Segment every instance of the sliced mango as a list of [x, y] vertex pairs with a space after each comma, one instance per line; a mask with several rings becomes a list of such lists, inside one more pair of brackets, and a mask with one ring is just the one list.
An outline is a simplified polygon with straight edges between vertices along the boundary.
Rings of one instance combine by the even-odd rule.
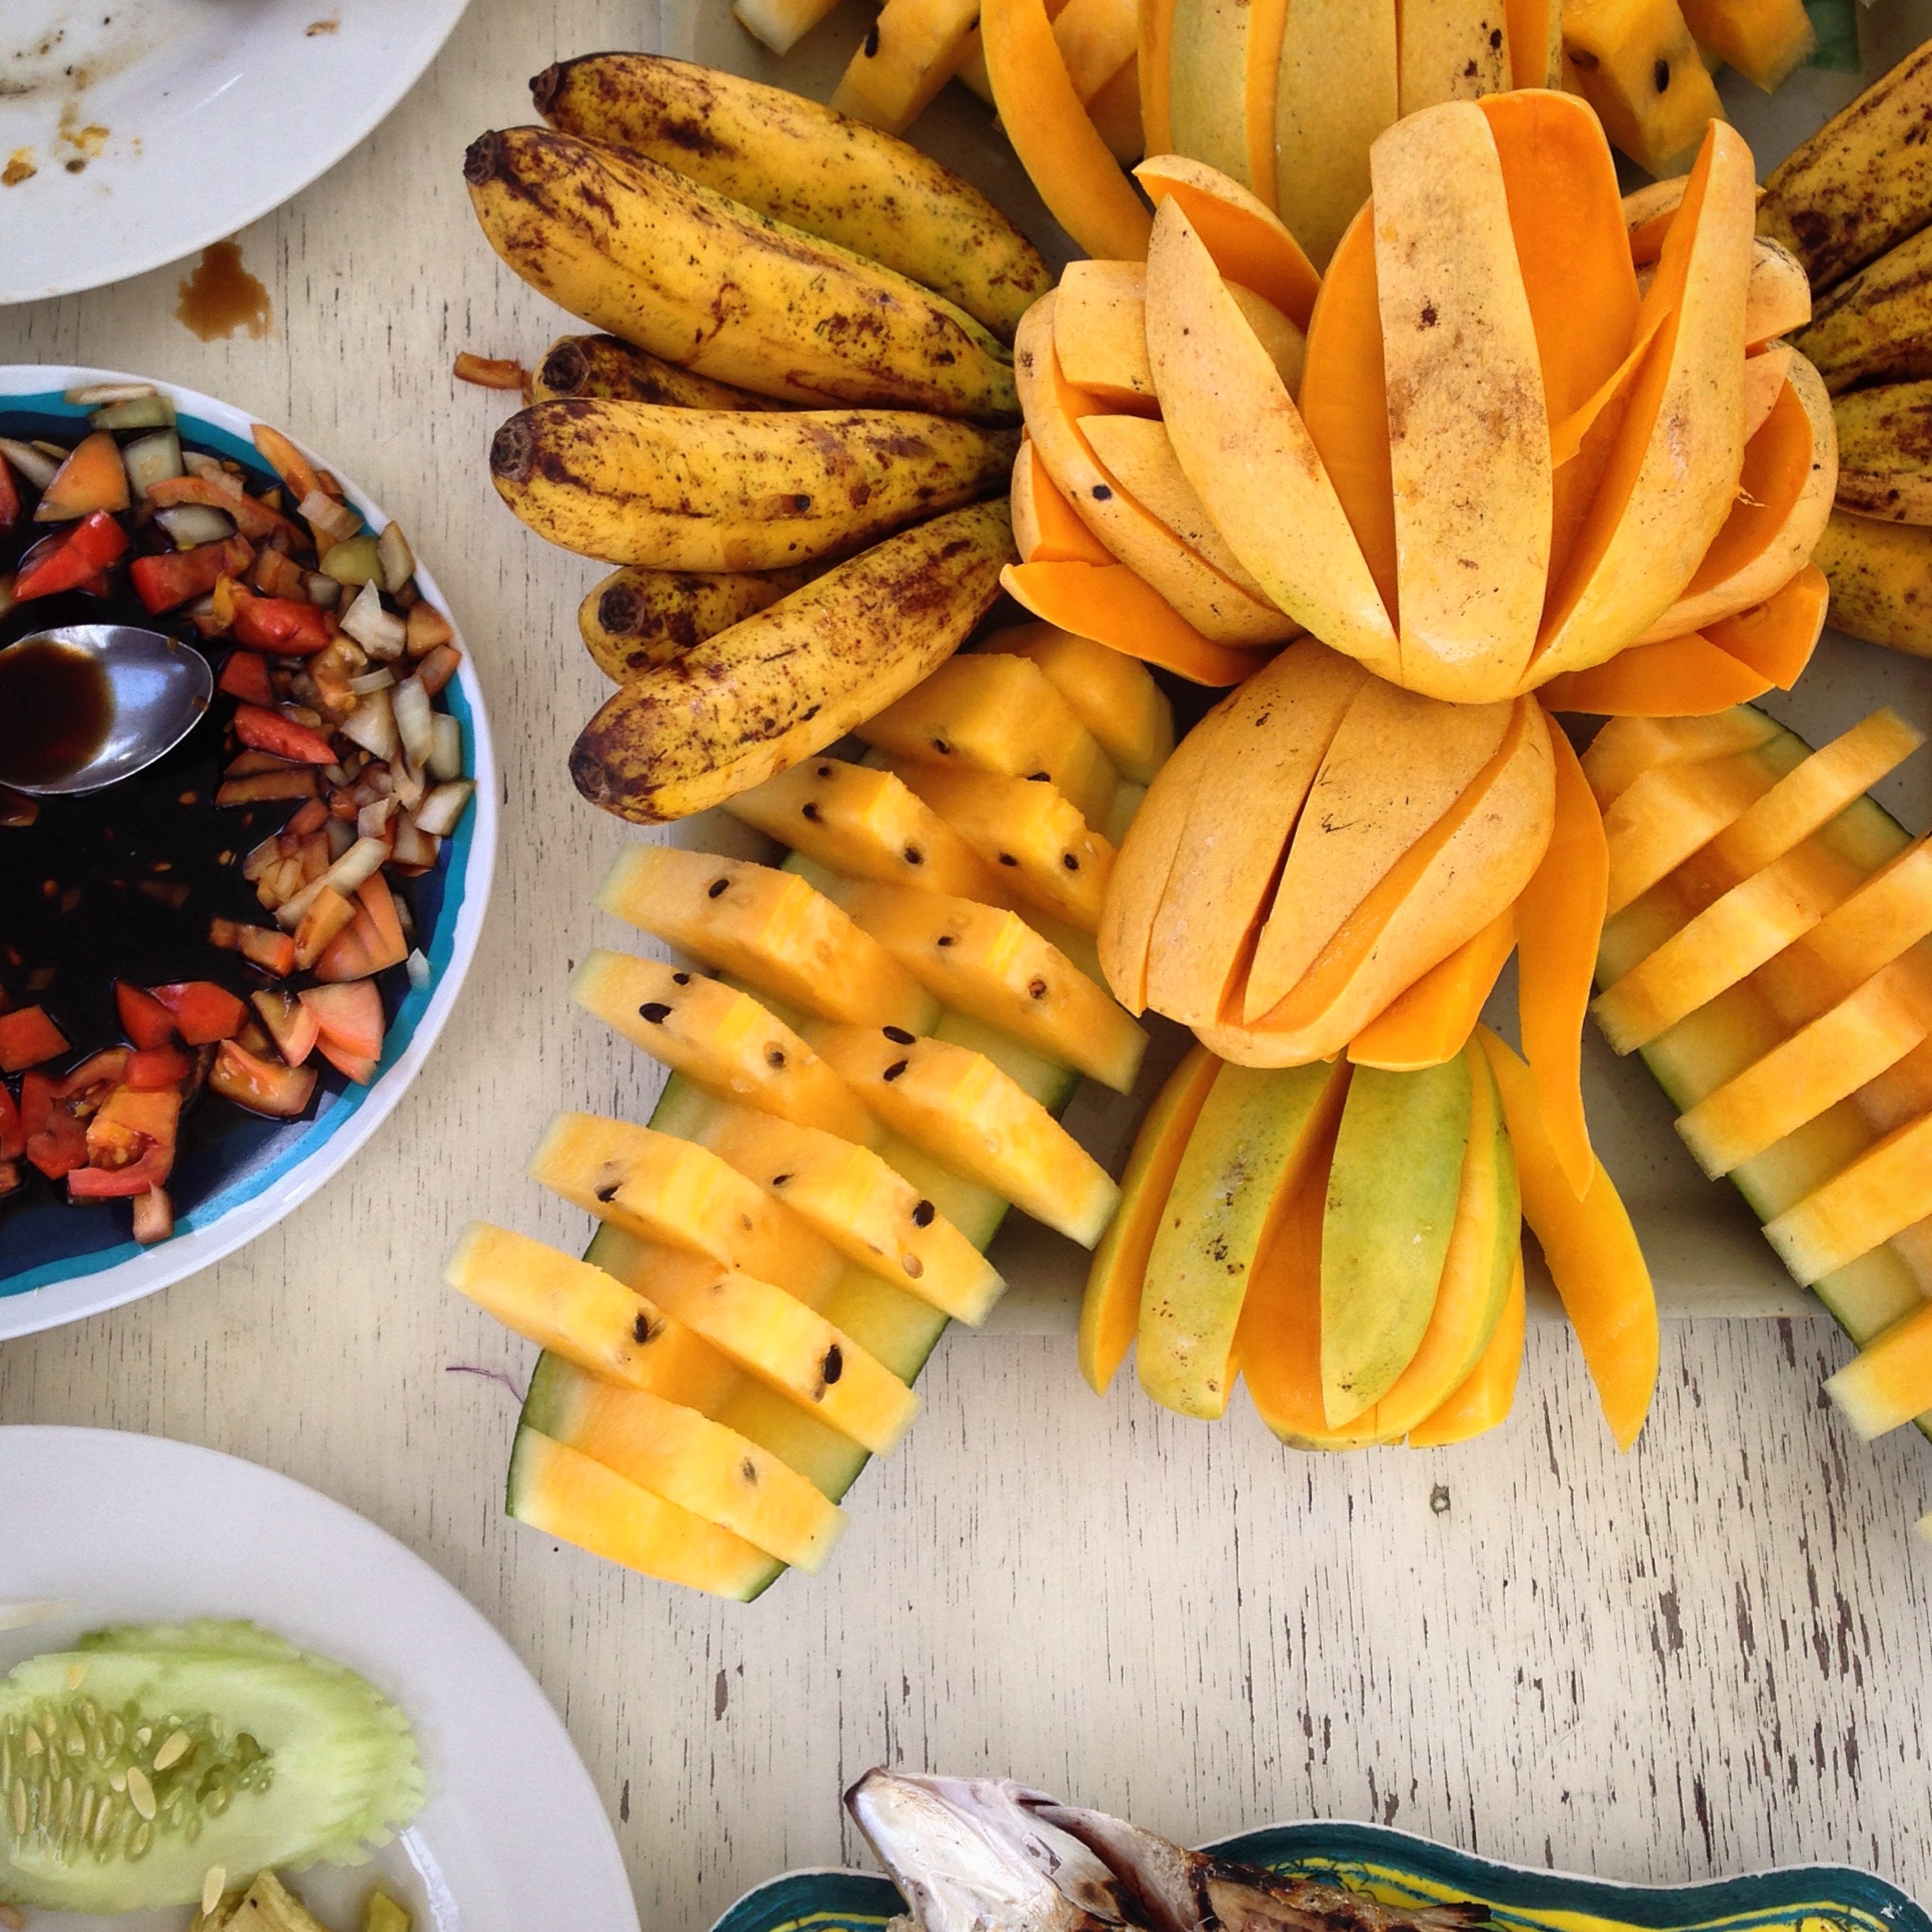
[[1078, 426], [1102, 467], [1134, 501], [1217, 570], [1254, 597], [1266, 596], [1218, 529], [1180, 465], [1164, 423], [1122, 413], [1081, 417]]
[[1251, 1268], [1267, 1240], [1271, 1221], [1286, 1208], [1308, 1164], [1326, 1142], [1323, 1127], [1347, 1074], [1327, 1064], [1269, 1073], [1223, 1064], [1218, 1070], [1176, 1172], [1147, 1261], [1140, 1308], [1136, 1368], [1142, 1385], [1155, 1400], [1181, 1413], [1212, 1419], [1224, 1414], [1235, 1377], [1232, 1353]]
[[1631, 648], [1590, 669], [1552, 677], [1537, 688], [1537, 695], [1550, 710], [1620, 717], [1683, 717], [1722, 713], [1763, 695], [1772, 688], [1771, 679], [1696, 633]]
[[1023, 438], [1015, 461], [1010, 499], [1016, 548], [1023, 564], [1074, 562], [1114, 568], [1114, 555], [1088, 528], [1047, 471], [1031, 438]]
[[1526, 1332], [1526, 1294], [1523, 1259], [1518, 1247], [1503, 1315], [1479, 1362], [1467, 1379], [1434, 1413], [1410, 1431], [1406, 1441], [1412, 1449], [1446, 1446], [1473, 1439], [1501, 1425], [1510, 1414], [1522, 1367]]
[[1181, 1059], [1142, 1121], [1121, 1180], [1121, 1205], [1092, 1257], [1082, 1305], [1079, 1336], [1079, 1357], [1082, 1375], [1096, 1394], [1105, 1394], [1137, 1332], [1147, 1266], [1177, 1172], [1221, 1063], [1198, 1043]]
[[725, 807], [735, 816], [839, 874], [1002, 904], [1006, 892], [997, 874], [954, 829], [893, 773], [823, 756], [811, 759], [731, 799]]
[[641, 840], [630, 845], [611, 869], [596, 897], [598, 906], [685, 952], [750, 982], [793, 1006], [840, 1021], [886, 1021], [917, 1030], [929, 1029], [937, 1016], [937, 1002], [839, 909], [799, 876], [752, 863]]
[[1154, 412], [1158, 407], [1147, 352], [1144, 322], [1145, 268], [1142, 261], [1081, 260], [1068, 263], [1057, 287], [1053, 308], [1053, 345], [1066, 382], [1116, 410]]
[[1172, 201], [1205, 245], [1221, 277], [1258, 294], [1306, 333], [1321, 281], [1296, 235], [1260, 198], [1237, 182], [1200, 161], [1168, 151], [1172, 142], [1161, 142], [1133, 171], [1157, 208]]
[[1516, 909], [1508, 908], [1473, 937], [1418, 980], [1351, 1040], [1347, 1053], [1351, 1063], [1394, 1071], [1414, 1071], [1442, 1063], [1465, 1049], [1487, 1000], [1517, 942]]
[[1830, 592], [1827, 580], [1817, 565], [1807, 563], [1764, 602], [1707, 627], [1707, 639], [1781, 690], [1790, 690], [1809, 664], [1826, 620]]
[[1620, 1448], [1626, 1450], [1640, 1434], [1656, 1389], [1661, 1347], [1654, 1289], [1640, 1246], [1615, 1187], [1599, 1162], [1588, 1190], [1579, 1198], [1571, 1186], [1543, 1123], [1534, 1082], [1527, 1065], [1488, 1029], [1481, 1028], [1478, 1035], [1495, 1075], [1517, 1164], [1524, 1215], [1536, 1236], [1582, 1350], [1608, 1424]]
[[[1395, 635], [1369, 568], [1296, 406], [1178, 202], [1169, 199], [1158, 213], [1147, 270], [1147, 337], [1156, 386], [1179, 465], [1221, 535], [1268, 598], [1294, 621], [1386, 675], [1399, 668]], [[1183, 615], [1199, 623], [1194, 612], [1176, 602]]]

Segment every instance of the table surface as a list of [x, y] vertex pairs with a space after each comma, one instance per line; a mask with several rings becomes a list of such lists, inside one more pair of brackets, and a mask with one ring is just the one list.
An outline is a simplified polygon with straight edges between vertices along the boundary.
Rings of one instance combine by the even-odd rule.
[[211, 391], [339, 456], [406, 527], [447, 588], [475, 652], [496, 728], [506, 818], [493, 909], [465, 995], [420, 1079], [350, 1168], [249, 1250], [135, 1307], [0, 1347], [0, 1422], [61, 1421], [150, 1431], [213, 1446], [280, 1469], [361, 1510], [433, 1562], [504, 1631], [561, 1710], [611, 1813], [653, 1932], [699, 1932], [741, 1891], [787, 1866], [859, 1859], [838, 1793], [874, 1761], [1018, 1776], [1185, 1840], [1304, 1814], [1378, 1819], [1507, 1859], [1661, 1882], [1816, 1859], [1854, 1861], [1932, 1896], [1932, 1553], [1909, 1530], [1929, 1502], [1928, 1445], [1908, 1431], [1869, 1447], [1852, 1439], [1818, 1388], [1847, 1351], [1826, 1322], [1688, 1320], [1667, 1326], [1657, 1408], [1637, 1449], [1614, 1453], [1568, 1333], [1538, 1326], [1511, 1421], [1479, 1448], [1320, 1458], [1284, 1452], [1247, 1410], [1212, 1427], [1156, 1410], [1131, 1386], [1092, 1399], [1063, 1338], [948, 1335], [921, 1383], [927, 1411], [899, 1453], [859, 1479], [843, 1544], [818, 1578], [789, 1578], [756, 1606], [722, 1605], [624, 1573], [507, 1520], [500, 1488], [515, 1407], [504, 1386], [460, 1367], [526, 1373], [532, 1352], [439, 1285], [439, 1263], [465, 1221], [485, 1215], [569, 1246], [585, 1223], [523, 1176], [536, 1130], [558, 1105], [643, 1116], [654, 1073], [567, 1002], [570, 967], [605, 932], [589, 896], [627, 833], [571, 792], [564, 752], [606, 687], [575, 637], [574, 606], [599, 570], [531, 539], [496, 502], [483, 459], [507, 398], [450, 382], [456, 350], [534, 358], [567, 321], [500, 266], [474, 227], [459, 168], [475, 133], [530, 118], [524, 79], [558, 55], [649, 40], [655, 12], [584, 0], [477, 0], [442, 57], [380, 132], [327, 176], [239, 239], [274, 298], [274, 333], [202, 345], [173, 318], [180, 267], [81, 297], [0, 312], [0, 360], [117, 365]]

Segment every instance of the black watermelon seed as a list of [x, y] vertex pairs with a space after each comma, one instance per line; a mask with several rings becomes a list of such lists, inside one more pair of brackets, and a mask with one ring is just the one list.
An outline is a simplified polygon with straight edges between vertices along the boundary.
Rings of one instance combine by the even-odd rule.
[[1037, 1000], [1046, 999], [1049, 990], [1047, 984], [1044, 979], [1037, 978], [1030, 982], [1028, 990], [1031, 997]]
[[714, 900], [728, 890], [730, 884], [729, 877], [718, 879], [713, 881], [708, 889], [708, 896]]
[[921, 1199], [916, 1202], [911, 1215], [915, 1226], [922, 1228], [931, 1225], [935, 1219], [936, 1210], [932, 1203], [929, 1200]]
[[888, 1083], [893, 1082], [907, 1070], [910, 1062], [902, 1058], [885, 1068], [883, 1073], [882, 1079]]
[[885, 1037], [895, 1043], [909, 1045], [913, 1042], [916, 1036], [911, 1032], [895, 1026], [889, 1025], [882, 1029]]
[[1014, 855], [1002, 852], [998, 854], [999, 864], [1010, 868], [1017, 868], [1019, 862]]
[[816, 823], [821, 822], [821, 814], [816, 803], [808, 801], [801, 807], [801, 816], [809, 822]]
[[651, 1024], [661, 1024], [668, 1016], [671, 1010], [668, 1004], [653, 1001], [642, 1004], [638, 1009], [639, 1016]]
[[648, 1344], [652, 1338], [648, 1315], [640, 1312], [635, 1319], [633, 1327], [633, 1332], [635, 1341], [640, 1345]]
[[1079, 869], [1079, 861], [1076, 855], [1069, 852], [1063, 854], [1063, 866], [1070, 872], [1077, 872]]
[[786, 1054], [783, 1048], [775, 1045], [769, 1045], [764, 1056], [767, 1064], [775, 1069], [781, 1069], [786, 1065]]
[[674, 983], [680, 986], [689, 985], [691, 981], [690, 973], [680, 970], [674, 973], [672, 976]]
[[1672, 77], [1670, 64], [1667, 59], [1660, 58], [1656, 61], [1653, 77], [1656, 91], [1661, 94], [1668, 90]]
[[923, 853], [918, 847], [908, 844], [904, 849], [903, 856], [907, 864], [916, 866], [923, 864]]
[[836, 1342], [828, 1348], [823, 1361], [822, 1371], [822, 1380], [828, 1386], [835, 1383], [841, 1378], [843, 1366], [842, 1351]]

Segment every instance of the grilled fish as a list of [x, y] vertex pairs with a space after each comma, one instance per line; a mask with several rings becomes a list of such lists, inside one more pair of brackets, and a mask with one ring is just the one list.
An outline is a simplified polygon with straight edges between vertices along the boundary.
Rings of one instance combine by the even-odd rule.
[[1463, 1903], [1405, 1912], [1324, 1882], [1280, 1874], [1183, 1847], [1105, 1814], [1071, 1807], [1011, 1781], [910, 1776], [874, 1768], [846, 1793], [846, 1806], [911, 1906], [911, 1919], [895, 1922], [925, 1932], [1464, 1932], [1488, 1920], [1487, 1907]]

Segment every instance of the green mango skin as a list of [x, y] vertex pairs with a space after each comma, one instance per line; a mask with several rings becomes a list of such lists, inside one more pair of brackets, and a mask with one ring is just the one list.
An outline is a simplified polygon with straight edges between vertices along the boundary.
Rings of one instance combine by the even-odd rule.
[[1142, 1384], [1150, 1396], [1169, 1409], [1211, 1420], [1225, 1413], [1234, 1376], [1230, 1357], [1251, 1272], [1272, 1218], [1304, 1170], [1324, 1096], [1341, 1070], [1320, 1063], [1288, 1069], [1255, 1069], [1227, 1063], [1217, 1073], [1176, 1175], [1149, 1259], [1142, 1295], [1136, 1362]]
[[1415, 1356], [1430, 1322], [1455, 1217], [1472, 1110], [1471, 1072], [1466, 1053], [1436, 1068], [1403, 1074], [1357, 1067], [1348, 1090], [1331, 1169], [1323, 1220], [1321, 1365], [1325, 1410], [1331, 1427], [1343, 1427], [1385, 1394]]

